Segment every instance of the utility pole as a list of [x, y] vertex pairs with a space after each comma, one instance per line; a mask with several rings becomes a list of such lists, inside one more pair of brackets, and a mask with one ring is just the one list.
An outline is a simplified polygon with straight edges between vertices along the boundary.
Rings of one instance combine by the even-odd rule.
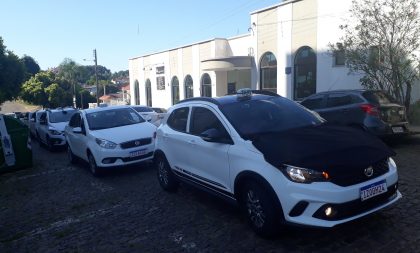
[[93, 50], [94, 55], [95, 69], [95, 75], [96, 87], [97, 91], [96, 92], [97, 105], [99, 108], [99, 88], [98, 84], [97, 69], [97, 56], [96, 49]]

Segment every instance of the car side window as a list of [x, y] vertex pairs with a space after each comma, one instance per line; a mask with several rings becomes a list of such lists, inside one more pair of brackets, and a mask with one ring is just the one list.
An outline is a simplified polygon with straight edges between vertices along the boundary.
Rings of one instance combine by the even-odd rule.
[[338, 93], [336, 94], [331, 94], [328, 96], [327, 103], [327, 107], [335, 107], [347, 105], [352, 104], [352, 98], [350, 94]]
[[45, 111], [44, 113], [42, 113], [39, 120], [42, 121], [46, 121], [46, 117], [47, 115]]
[[73, 128], [78, 127], [80, 127], [81, 123], [80, 113], [79, 115], [79, 113], [75, 113], [71, 118], [69, 122], [69, 126]]
[[324, 107], [324, 95], [318, 95], [320, 96], [315, 96], [311, 98], [305, 99], [307, 100], [302, 101], [301, 105], [305, 106], [307, 108], [312, 110], [316, 109], [320, 109]]
[[194, 135], [201, 135], [201, 133], [213, 128], [218, 130], [222, 133], [227, 134], [227, 132], [223, 125], [213, 112], [206, 108], [200, 107], [193, 107], [192, 114], [192, 116], [190, 126], [190, 130], [189, 132]]
[[170, 115], [167, 121], [168, 126], [177, 131], [186, 132], [187, 122], [188, 121], [189, 107], [184, 107], [176, 109], [170, 114]]

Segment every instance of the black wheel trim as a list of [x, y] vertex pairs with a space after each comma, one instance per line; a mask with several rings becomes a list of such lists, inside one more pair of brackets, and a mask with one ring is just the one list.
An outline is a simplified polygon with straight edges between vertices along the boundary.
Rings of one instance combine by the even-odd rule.
[[160, 158], [158, 162], [158, 167], [159, 179], [166, 187], [168, 184], [168, 180], [169, 182], [168, 175], [168, 170], [167, 170], [165, 161], [161, 158]]
[[252, 189], [251, 189], [246, 192], [246, 203], [247, 213], [250, 219], [254, 226], [258, 228], [262, 228], [263, 227], [265, 223], [266, 217], [263, 206], [261, 205], [261, 201], [259, 198]]
[[97, 170], [97, 166], [93, 156], [92, 154], [89, 154], [88, 161], [89, 159], [89, 167], [92, 173], [95, 174], [96, 174]]

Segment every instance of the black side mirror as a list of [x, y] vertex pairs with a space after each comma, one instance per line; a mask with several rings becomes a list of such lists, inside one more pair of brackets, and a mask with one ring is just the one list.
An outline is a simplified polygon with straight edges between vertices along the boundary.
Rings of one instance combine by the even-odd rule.
[[204, 141], [209, 142], [221, 143], [228, 144], [233, 144], [233, 142], [230, 137], [215, 128], [211, 128], [201, 133], [200, 136]]

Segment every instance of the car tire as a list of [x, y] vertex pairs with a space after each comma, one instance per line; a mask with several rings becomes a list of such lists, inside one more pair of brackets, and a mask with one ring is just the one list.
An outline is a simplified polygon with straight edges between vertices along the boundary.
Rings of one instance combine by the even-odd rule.
[[101, 175], [100, 167], [97, 166], [94, 156], [89, 152], [88, 154], [88, 158], [89, 168], [92, 174], [97, 177]]
[[71, 149], [69, 145], [67, 145], [67, 154], [69, 161], [71, 164], [75, 164], [77, 161], [77, 160]]
[[166, 158], [163, 154], [161, 154], [156, 157], [155, 163], [157, 168], [157, 175], [159, 183], [164, 190], [170, 192], [174, 192], [178, 189], [179, 183], [172, 171]]
[[277, 205], [271, 194], [265, 186], [259, 182], [251, 181], [251, 180], [246, 182], [242, 188], [240, 199], [240, 203], [242, 210], [245, 214], [249, 224], [255, 232], [259, 235], [263, 237], [270, 238], [278, 234], [281, 225], [282, 213]]

